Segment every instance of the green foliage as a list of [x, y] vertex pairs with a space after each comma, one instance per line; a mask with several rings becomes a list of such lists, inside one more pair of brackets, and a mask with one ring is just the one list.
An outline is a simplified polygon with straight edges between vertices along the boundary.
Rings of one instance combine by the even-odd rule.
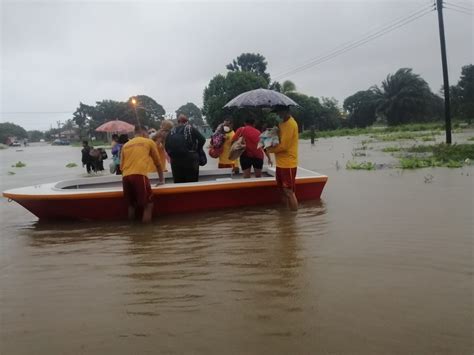
[[388, 146], [390, 147], [384, 147], [382, 150], [382, 152], [392, 153], [393, 152], [399, 152], [401, 149], [401, 147], [392, 147]]
[[348, 122], [351, 127], [361, 127], [363, 128], [372, 125], [376, 120], [376, 109], [378, 100], [378, 96], [373, 89], [363, 91], [359, 91], [353, 95], [348, 97], [344, 101], [343, 106], [344, 110], [349, 111]]
[[27, 131], [28, 136], [28, 140], [31, 142], [39, 142], [40, 140], [45, 138], [45, 133], [37, 130]]
[[287, 80], [283, 82], [281, 86], [281, 92], [286, 95], [287, 94], [291, 92], [295, 92], [296, 90], [296, 86], [292, 81], [288, 80]]
[[374, 163], [370, 162], [362, 162], [348, 161], [346, 164], [346, 169], [351, 170], [375, 170], [376, 167]]
[[[143, 95], [139, 95], [128, 98], [127, 102], [108, 100], [97, 101], [95, 106], [88, 105], [81, 103], [74, 113], [71, 122], [73, 122], [80, 128], [81, 138], [99, 134], [95, 130], [96, 128], [106, 122], [117, 119], [136, 125], [138, 116], [141, 125], [146, 126], [158, 126], [160, 122], [165, 114], [164, 108], [149, 96]], [[132, 103], [132, 99], [136, 99], [136, 111]]]
[[471, 137], [466, 140], [470, 141], [474, 141], [474, 137]]
[[265, 87], [267, 88], [270, 82], [270, 75], [266, 71], [267, 67], [267, 63], [265, 57], [260, 54], [250, 53], [243, 53], [226, 66], [229, 71], [238, 72], [248, 72], [260, 76], [265, 79], [266, 83]]
[[7, 122], [3, 122], [5, 123], [0, 123], [0, 143], [7, 143], [7, 139], [11, 137], [15, 137], [19, 139], [23, 139], [28, 137], [26, 130], [22, 127], [13, 123]]
[[420, 153], [425, 154], [429, 152], [430, 156], [415, 156], [404, 157], [400, 159], [400, 167], [404, 169], [409, 169], [429, 167], [442, 167], [456, 168], [461, 167], [466, 164], [471, 160], [474, 159], [474, 144], [461, 144], [447, 145], [443, 143], [436, 145], [428, 145], [416, 146], [406, 149], [407, 152], [419, 154]]
[[433, 106], [439, 107], [439, 99], [431, 91], [426, 81], [416, 74], [414, 74], [410, 68], [401, 68], [394, 74], [389, 74], [382, 84], [381, 88], [377, 87], [373, 87], [374, 93], [378, 96], [377, 105], [377, 114], [385, 118], [389, 125], [395, 125], [417, 121], [426, 121], [426, 117], [433, 117]]
[[342, 116], [340, 108], [337, 100], [333, 98], [322, 97], [322, 104], [321, 102], [322, 109], [321, 116], [317, 120], [317, 128], [320, 130], [333, 130], [341, 127], [342, 123]]
[[215, 76], [204, 90], [203, 101], [203, 112], [209, 125], [214, 129], [217, 125], [223, 121], [225, 115], [233, 113], [234, 121], [234, 127], [242, 126], [246, 113], [247, 114], [246, 110], [224, 109], [223, 106], [229, 101], [240, 94], [247, 91], [260, 88], [266, 88], [269, 84], [263, 77], [251, 72], [241, 71], [230, 71], [225, 76], [220, 74]]
[[185, 114], [194, 125], [201, 126], [205, 124], [202, 118], [202, 113], [200, 109], [193, 103], [190, 103], [190, 102], [183, 105], [176, 111], [176, 116], [178, 116], [181, 114]]
[[[316, 131], [316, 138], [323, 138], [344, 136], [373, 135], [373, 138], [380, 140], [385, 140], [387, 141], [399, 139], [415, 139], [421, 137], [426, 136], [426, 133], [415, 133], [413, 132], [426, 131], [430, 131], [431, 135], [438, 133], [442, 129], [444, 129], [444, 124], [438, 122], [436, 123], [422, 123], [410, 124], [386, 127], [375, 127], [375, 126], [363, 128], [343, 128], [326, 131]], [[300, 134], [300, 139], [310, 139], [310, 131], [305, 131]], [[383, 138], [381, 136], [389, 133], [397, 133], [397, 135], [393, 135]]]
[[470, 64], [462, 67], [461, 76], [459, 80], [457, 85], [450, 88], [450, 92], [452, 111], [455, 116], [468, 120], [469, 123], [471, 123], [474, 116], [474, 65]]
[[72, 168], [77, 167], [77, 164], [75, 163], [69, 163], [65, 166], [68, 168]]
[[371, 136], [371, 138], [373, 138], [379, 141], [384, 141], [384, 142], [388, 141], [409, 140], [421, 139], [425, 141], [430, 141], [435, 140], [433, 136], [436, 132], [431, 132], [431, 135], [428, 135], [424, 132], [417, 132], [403, 131], [399, 131], [401, 132], [396, 132], [388, 134], [376, 134]]
[[301, 130], [310, 129], [310, 127], [314, 125], [316, 128], [318, 125], [318, 119], [322, 116], [323, 108], [318, 98], [295, 92], [290, 92], [286, 95], [299, 104], [299, 106], [291, 108], [291, 112], [293, 116], [297, 121]]
[[[164, 116], [166, 112], [163, 107], [150, 97], [145, 95], [137, 95], [129, 98], [127, 104], [129, 115], [133, 110], [132, 98], [135, 98], [136, 102], [136, 114], [138, 118], [141, 125], [151, 127], [158, 127]], [[134, 116], [133, 120], [129, 120], [129, 123], [136, 124], [136, 117]]]
[[26, 164], [20, 161], [16, 162], [18, 163], [12, 165], [11, 167], [20, 168], [25, 167], [26, 165]]

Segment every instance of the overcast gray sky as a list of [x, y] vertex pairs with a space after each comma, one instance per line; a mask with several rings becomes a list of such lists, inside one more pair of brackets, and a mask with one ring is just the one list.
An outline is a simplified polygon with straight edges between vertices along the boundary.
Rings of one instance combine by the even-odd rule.
[[[164, 106], [167, 112], [173, 112], [181, 105], [191, 101], [201, 107], [203, 90], [214, 75], [226, 72], [225, 65], [243, 52], [257, 52], [265, 56], [268, 62], [268, 70], [272, 77], [318, 57], [349, 41], [361, 38], [368, 31], [385, 25], [430, 4], [432, 0], [391, 1], [385, 0], [359, 1], [211, 1], [139, 1], [87, 1], [1, 1], [1, 82], [0, 121], [14, 122], [29, 130], [36, 129], [45, 130], [69, 118], [80, 102], [91, 104], [104, 99], [124, 101], [136, 94], [147, 94]], [[345, 97], [376, 84], [401, 67], [410, 67], [428, 81], [433, 91], [438, 92], [442, 79], [437, 15], [434, 11], [410, 23], [331, 60], [280, 80], [291, 79], [299, 91], [308, 95], [335, 97], [341, 104]], [[473, 62], [473, 16], [446, 8], [445, 16], [450, 82], [456, 84], [462, 66]], [[456, 10], [473, 9], [473, 0], [445, 0]]]

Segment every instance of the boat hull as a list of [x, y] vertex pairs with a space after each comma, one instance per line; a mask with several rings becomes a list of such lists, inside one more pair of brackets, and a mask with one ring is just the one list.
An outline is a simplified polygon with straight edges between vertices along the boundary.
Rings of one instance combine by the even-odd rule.
[[[173, 184], [153, 187], [154, 202], [153, 217], [163, 215], [196, 212], [227, 208], [234, 208], [248, 206], [276, 204], [282, 200], [274, 178], [264, 178], [260, 179], [246, 179], [208, 183]], [[42, 220], [119, 220], [127, 218], [127, 206], [121, 189], [110, 189], [106, 191], [93, 191], [85, 189], [84, 191], [76, 191], [57, 189], [55, 193], [47, 194], [47, 187], [44, 193], [21, 193], [20, 189], [12, 190], [4, 192], [4, 196], [15, 201]], [[319, 199], [327, 180], [327, 176], [320, 176], [296, 178], [296, 194], [299, 201]]]

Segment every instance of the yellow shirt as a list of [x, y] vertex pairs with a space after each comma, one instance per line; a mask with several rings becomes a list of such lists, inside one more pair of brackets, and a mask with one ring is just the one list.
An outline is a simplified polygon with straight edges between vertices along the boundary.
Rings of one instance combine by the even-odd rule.
[[270, 153], [274, 153], [276, 161], [276, 166], [280, 168], [293, 168], [297, 167], [298, 163], [298, 126], [294, 118], [290, 116], [288, 120], [283, 122], [279, 124], [279, 137], [280, 143], [275, 147], [266, 150]]
[[161, 164], [156, 145], [151, 139], [142, 137], [135, 137], [128, 142], [122, 147], [121, 154], [121, 162], [120, 166], [123, 176], [131, 175], [135, 174], [147, 176], [149, 171], [148, 168], [151, 160], [156, 166], [161, 166]]
[[235, 134], [233, 130], [225, 134], [225, 140], [223, 146], [223, 150], [219, 157], [219, 164], [232, 164], [236, 165], [236, 160], [230, 160], [228, 159], [232, 142], [231, 142], [234, 135]]

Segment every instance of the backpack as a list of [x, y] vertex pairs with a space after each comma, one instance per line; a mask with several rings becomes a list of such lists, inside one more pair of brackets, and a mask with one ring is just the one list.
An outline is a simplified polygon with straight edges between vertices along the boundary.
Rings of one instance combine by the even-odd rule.
[[180, 156], [186, 155], [190, 150], [188, 146], [189, 145], [186, 139], [184, 134], [184, 130], [185, 126], [177, 126], [172, 129], [166, 138], [165, 147], [166, 151], [171, 158], [175, 157]]
[[98, 149], [101, 155], [101, 159], [104, 160], [108, 158], [108, 156], [105, 150], [105, 149], [100, 148]]

